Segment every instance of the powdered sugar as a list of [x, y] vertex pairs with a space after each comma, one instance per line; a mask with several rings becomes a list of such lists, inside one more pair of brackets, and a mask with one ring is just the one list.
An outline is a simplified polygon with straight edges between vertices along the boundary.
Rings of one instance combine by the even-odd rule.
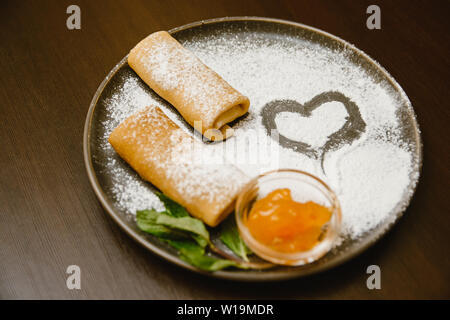
[[216, 205], [226, 203], [248, 182], [248, 178], [239, 170], [234, 166], [226, 163], [225, 159], [216, 153], [206, 145], [188, 136], [180, 129], [171, 133], [170, 139], [174, 145], [171, 151], [170, 159], [159, 163], [168, 174], [168, 176], [176, 185], [175, 189], [179, 192], [184, 195], [185, 199], [203, 199]]
[[[217, 163], [213, 158], [219, 153], [250, 177], [271, 169], [283, 168], [300, 169], [318, 176], [327, 182], [337, 193], [343, 210], [343, 222], [342, 237], [357, 238], [383, 222], [393, 217], [404, 204], [401, 200], [411, 193], [416, 179], [412, 173], [417, 171], [418, 161], [414, 155], [414, 146], [405, 142], [397, 115], [398, 110], [405, 107], [402, 100], [387, 82], [375, 80], [362, 68], [350, 60], [345, 51], [334, 51], [309, 41], [273, 37], [270, 42], [253, 34], [240, 39], [225, 34], [187, 41], [182, 44], [194, 52], [202, 61], [220, 75], [235, 88], [250, 99], [251, 105], [247, 116], [236, 123], [234, 136], [223, 143], [203, 145], [206, 151], [201, 153], [208, 163]], [[362, 118], [367, 125], [364, 132], [358, 140], [325, 153], [323, 165], [317, 160], [277, 144], [268, 136], [262, 123], [261, 110], [268, 103], [274, 100], [285, 99], [295, 100], [302, 104], [327, 91], [337, 91], [348, 97], [358, 106]], [[109, 159], [105, 168], [115, 181], [121, 181], [110, 191], [122, 210], [132, 213], [137, 209], [161, 205], [152, 194], [152, 190], [135, 175], [130, 175], [129, 171], [117, 169], [117, 157], [106, 140], [110, 132], [129, 115], [150, 104], [158, 105], [173, 119], [185, 129], [185, 126], [170, 106], [156, 97], [135, 75], [126, 75], [121, 86], [105, 103], [109, 117], [103, 122], [104, 136], [100, 142]], [[301, 140], [316, 148], [323, 146], [330, 134], [340, 129], [348, 116], [340, 102], [332, 102], [318, 107], [310, 117], [302, 117], [297, 114], [287, 113], [279, 114], [276, 120], [280, 133], [293, 140]], [[188, 187], [189, 181], [179, 181]], [[203, 172], [207, 172], [208, 166], [203, 167]], [[211, 166], [209, 170], [218, 170]]]
[[110, 173], [113, 180], [112, 192], [121, 209], [125, 209], [129, 213], [135, 214], [137, 210], [141, 210], [150, 208], [154, 208], [161, 211], [164, 207], [157, 196], [152, 192], [149, 191], [149, 187], [147, 183], [135, 175], [130, 175], [128, 171], [117, 164], [115, 159], [110, 159], [107, 164], [110, 169]]
[[295, 113], [285, 112], [278, 114], [275, 120], [281, 134], [290, 139], [307, 143], [314, 148], [319, 148], [325, 145], [329, 136], [340, 129], [345, 124], [348, 113], [340, 102], [329, 102], [324, 104], [318, 109], [314, 110], [312, 115], [309, 117], [303, 117]]
[[336, 192], [341, 204], [343, 215], [343, 233], [359, 235], [377, 226], [379, 222], [388, 218], [407, 191], [406, 187], [410, 180], [412, 156], [408, 151], [389, 143], [378, 141], [364, 142], [357, 146], [347, 146], [333, 153], [326, 163], [327, 181]]

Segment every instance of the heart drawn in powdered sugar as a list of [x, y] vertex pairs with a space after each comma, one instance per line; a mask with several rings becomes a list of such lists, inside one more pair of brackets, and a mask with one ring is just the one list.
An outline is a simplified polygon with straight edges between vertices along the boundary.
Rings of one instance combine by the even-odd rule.
[[[282, 146], [304, 154], [314, 159], [320, 159], [322, 163], [325, 152], [336, 149], [345, 144], [349, 144], [358, 139], [365, 130], [366, 124], [361, 116], [358, 106], [347, 97], [339, 92], [331, 91], [319, 94], [305, 104], [301, 104], [293, 100], [275, 100], [268, 103], [264, 106], [261, 113], [263, 124], [271, 137], [277, 137], [279, 144]], [[296, 113], [301, 117], [310, 118], [314, 110], [329, 102], [340, 102], [344, 107], [348, 114], [343, 121], [343, 125], [336, 131], [326, 136], [326, 142], [320, 147], [314, 147], [304, 141], [301, 141], [301, 136], [296, 140], [291, 139], [281, 134], [282, 128], [277, 127], [276, 119], [277, 115], [287, 112]], [[322, 124], [327, 126], [327, 121]]]

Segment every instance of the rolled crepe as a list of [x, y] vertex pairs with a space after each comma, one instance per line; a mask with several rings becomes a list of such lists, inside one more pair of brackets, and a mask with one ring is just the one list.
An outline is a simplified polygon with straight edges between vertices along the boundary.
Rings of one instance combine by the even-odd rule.
[[210, 153], [207, 145], [194, 139], [180, 128], [157, 107], [151, 106], [129, 117], [116, 128], [109, 137], [109, 141], [115, 150], [143, 179], [149, 181], [166, 195], [186, 208], [191, 215], [200, 219], [210, 226], [216, 226], [232, 211], [235, 198], [247, 181], [247, 177], [236, 167], [205, 155]]
[[210, 140], [223, 140], [230, 136], [234, 131], [226, 124], [247, 113], [250, 104], [249, 99], [233, 88], [215, 72], [202, 63], [194, 54], [185, 48], [167, 32], [161, 31], [150, 35], [139, 43], [129, 52], [128, 63], [133, 69], [155, 92], [174, 106], [188, 123]]

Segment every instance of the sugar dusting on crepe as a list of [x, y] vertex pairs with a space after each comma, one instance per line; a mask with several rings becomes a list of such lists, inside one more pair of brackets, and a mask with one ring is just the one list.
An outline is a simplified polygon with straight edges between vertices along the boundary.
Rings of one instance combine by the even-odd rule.
[[[251, 103], [249, 114], [234, 126], [235, 136], [223, 143], [204, 145], [207, 150], [202, 157], [213, 157], [226, 146], [225, 158], [251, 177], [269, 169], [288, 168], [307, 171], [325, 180], [337, 194], [343, 210], [342, 238], [356, 239], [386, 220], [395, 219], [395, 214], [405, 205], [399, 201], [412, 192], [411, 181], [416, 181], [417, 161], [413, 156], [414, 148], [406, 143], [397, 119], [397, 111], [402, 105], [402, 101], [388, 84], [375, 80], [360, 67], [352, 62], [345, 52], [334, 51], [308, 41], [290, 40], [273, 38], [270, 42], [253, 34], [240, 39], [223, 33], [198, 42], [194, 40], [181, 43], [199, 57], [201, 61], [214, 70], [236, 89], [249, 97]], [[262, 124], [260, 112], [264, 105], [274, 100], [289, 99], [303, 103], [326, 91], [339, 91], [356, 103], [367, 126], [365, 131], [358, 140], [326, 154], [322, 169], [318, 161], [292, 150], [273, 145]], [[107, 141], [110, 132], [125, 118], [148, 105], [159, 105], [174, 122], [180, 122], [165, 102], [154, 98], [154, 94], [134, 74], [123, 78], [123, 84], [106, 101], [105, 107], [109, 116], [103, 121], [104, 133], [100, 142], [108, 160], [102, 165], [114, 181], [110, 192], [120, 208], [127, 213], [134, 214], [136, 210], [152, 207], [161, 208], [161, 203], [153, 194], [150, 185], [134, 175], [123, 165], [117, 165], [118, 158]], [[322, 145], [333, 129], [338, 130], [346, 116], [344, 110], [338, 106], [331, 111], [316, 109], [317, 116], [299, 120], [299, 115], [286, 112], [279, 116], [277, 123], [291, 139], [307, 140], [310, 145], [317, 147]], [[256, 150], [262, 155], [259, 159], [265, 163], [243, 161]], [[295, 130], [300, 122], [311, 128], [316, 128], [315, 132]]]
[[188, 106], [194, 114], [200, 113], [204, 127], [213, 127], [214, 122], [223, 111], [224, 105], [237, 104], [243, 99], [241, 94], [235, 90], [212, 70], [203, 64], [194, 53], [182, 46], [165, 31], [153, 33], [139, 43], [130, 53], [128, 59], [130, 66], [148, 83], [153, 83], [155, 91], [173, 103], [177, 101], [180, 112], [186, 117], [188, 122], [193, 125], [193, 120], [186, 116], [190, 114], [184, 107]]
[[[163, 167], [164, 171], [168, 172], [168, 177], [175, 181], [177, 191], [185, 195], [186, 199], [196, 199], [201, 198], [217, 205], [228, 202], [232, 200], [232, 196], [238, 193], [244, 186], [248, 182], [249, 178], [235, 166], [228, 163], [224, 157], [202, 142], [195, 140], [188, 136], [180, 129], [171, 133], [170, 139], [175, 145], [171, 151], [170, 159], [160, 163]], [[188, 178], [195, 177], [196, 181]]]

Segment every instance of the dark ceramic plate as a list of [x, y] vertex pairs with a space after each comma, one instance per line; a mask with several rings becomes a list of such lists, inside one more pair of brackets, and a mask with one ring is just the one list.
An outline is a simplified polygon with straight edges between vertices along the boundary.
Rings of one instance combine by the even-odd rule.
[[[105, 149], [99, 142], [105, 134], [105, 129], [101, 123], [110, 116], [111, 110], [105, 107], [105, 101], [111, 97], [123, 81], [124, 77], [135, 77], [137, 81], [141, 81], [127, 64], [126, 57], [115, 66], [100, 85], [92, 100], [86, 121], [84, 135], [84, 158], [89, 178], [94, 190], [102, 205], [116, 223], [135, 240], [156, 254], [180, 266], [197, 272], [216, 277], [244, 281], [266, 281], [286, 279], [303, 276], [325, 270], [338, 265], [362, 252], [379, 239], [387, 232], [404, 212], [414, 192], [420, 172], [422, 157], [422, 150], [420, 134], [413, 109], [408, 98], [396, 81], [377, 63], [361, 51], [348, 43], [332, 35], [317, 29], [297, 23], [273, 19], [250, 17], [229, 17], [192, 23], [170, 30], [171, 34], [181, 42], [185, 40], [203, 42], [209, 35], [222, 33], [236, 37], [253, 34], [259, 39], [266, 37], [268, 41], [275, 36], [279, 40], [285, 38], [291, 41], [310, 41], [337, 51], [345, 51], [351, 61], [362, 68], [376, 81], [384, 81], [398, 98], [401, 105], [398, 112], [398, 118], [401, 123], [402, 137], [410, 146], [410, 152], [414, 163], [408, 188], [389, 218], [359, 239], [346, 241], [336, 249], [312, 264], [299, 267], [277, 267], [265, 270], [225, 270], [212, 273], [204, 272], [182, 261], [172, 249], [156, 239], [139, 231], [132, 217], [122, 210], [110, 192], [115, 183], [102, 166], [107, 156]], [[113, 164], [131, 176], [136, 175], [122, 160]]]

